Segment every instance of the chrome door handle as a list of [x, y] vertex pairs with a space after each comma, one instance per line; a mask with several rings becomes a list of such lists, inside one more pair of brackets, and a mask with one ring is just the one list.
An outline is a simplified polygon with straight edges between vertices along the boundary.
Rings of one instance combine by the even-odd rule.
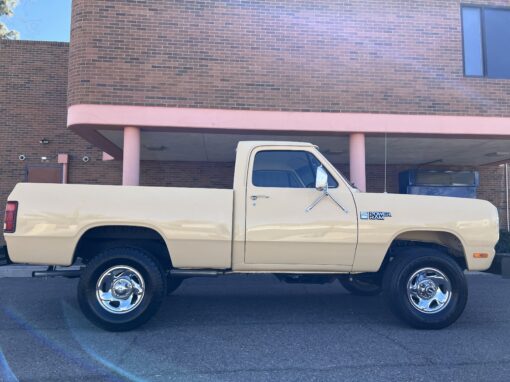
[[251, 200], [255, 201], [260, 198], [265, 199], [269, 199], [269, 196], [265, 195], [253, 195], [249, 198], [251, 198]]

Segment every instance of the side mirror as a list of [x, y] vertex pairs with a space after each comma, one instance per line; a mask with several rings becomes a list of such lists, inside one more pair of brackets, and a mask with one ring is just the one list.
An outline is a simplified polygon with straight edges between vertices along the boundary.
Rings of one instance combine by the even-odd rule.
[[325, 169], [321, 166], [317, 167], [316, 176], [315, 188], [319, 191], [323, 191], [328, 189], [328, 175]]
[[336, 200], [334, 196], [330, 195], [328, 191], [328, 175], [326, 171], [323, 166], [319, 166], [316, 171], [316, 177], [315, 188], [322, 193], [310, 206], [305, 209], [305, 212], [310, 212], [319, 202], [325, 198], [329, 198], [341, 209], [346, 213], [350, 212], [345, 208]]

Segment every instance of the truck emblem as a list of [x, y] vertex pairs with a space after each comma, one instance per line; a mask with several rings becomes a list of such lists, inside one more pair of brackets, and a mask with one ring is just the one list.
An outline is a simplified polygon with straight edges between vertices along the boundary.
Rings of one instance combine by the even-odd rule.
[[391, 218], [392, 216], [390, 212], [374, 211], [369, 211], [365, 212], [360, 212], [360, 219], [365, 220], [385, 220], [385, 218]]

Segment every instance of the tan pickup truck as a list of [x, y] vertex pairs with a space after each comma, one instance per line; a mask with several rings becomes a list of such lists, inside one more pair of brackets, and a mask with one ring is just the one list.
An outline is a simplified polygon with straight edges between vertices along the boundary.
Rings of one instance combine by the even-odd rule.
[[[349, 292], [360, 295], [374, 295], [383, 292], [396, 315], [415, 328], [437, 329], [448, 326], [459, 317], [465, 306], [468, 293], [464, 270], [487, 270], [491, 265], [498, 236], [498, 214], [496, 208], [487, 201], [455, 198], [407, 195], [363, 193], [352, 187], [312, 144], [289, 142], [242, 142], [238, 144], [233, 190], [212, 189], [34, 184], [18, 184], [8, 198], [4, 228], [9, 260], [14, 263], [43, 264], [51, 266], [44, 272], [36, 272], [34, 276], [58, 276], [79, 277], [78, 300], [85, 315], [99, 327], [116, 331], [132, 329], [147, 321], [156, 311], [166, 294], [176, 290], [184, 278], [239, 273], [272, 273], [285, 282], [324, 283], [338, 280]], [[53, 268], [81, 264], [81, 271]]]

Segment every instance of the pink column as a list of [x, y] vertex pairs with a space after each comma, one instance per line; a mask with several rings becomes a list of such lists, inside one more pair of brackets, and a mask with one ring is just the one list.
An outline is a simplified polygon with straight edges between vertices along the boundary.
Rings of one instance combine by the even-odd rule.
[[351, 133], [350, 136], [350, 146], [349, 150], [350, 154], [350, 177], [351, 181], [360, 191], [365, 192], [366, 190], [366, 176], [365, 153], [365, 135], [362, 133]]
[[123, 185], [130, 186], [139, 186], [140, 170], [140, 157], [141, 135], [140, 129], [136, 127], [125, 127], [124, 130], [123, 159], [123, 177], [122, 179]]

